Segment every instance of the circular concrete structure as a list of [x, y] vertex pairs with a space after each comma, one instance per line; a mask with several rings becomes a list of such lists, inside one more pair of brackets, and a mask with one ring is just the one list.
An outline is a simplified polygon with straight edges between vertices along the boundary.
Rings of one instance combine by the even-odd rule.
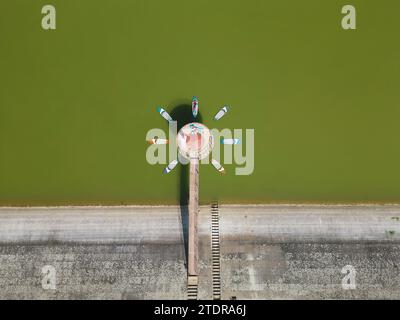
[[200, 123], [193, 122], [188, 124], [181, 128], [178, 133], [177, 140], [178, 151], [184, 158], [189, 159], [197, 158], [198, 159], [202, 159], [208, 156], [212, 149], [214, 145], [214, 140], [212, 135], [209, 129], [204, 125]]

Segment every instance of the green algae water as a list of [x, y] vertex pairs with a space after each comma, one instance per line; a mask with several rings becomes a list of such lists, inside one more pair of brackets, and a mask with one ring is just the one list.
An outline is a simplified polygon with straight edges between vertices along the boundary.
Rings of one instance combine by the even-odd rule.
[[[50, 2], [56, 9], [56, 30], [43, 30], [41, 25], [43, 0], [0, 1], [0, 205], [175, 204], [185, 198], [186, 169], [180, 165], [167, 175], [161, 174], [166, 165], [149, 165], [146, 160], [146, 132], [153, 127], [168, 130], [167, 122], [155, 111], [159, 104], [169, 111], [181, 105], [190, 105], [192, 95], [199, 97], [201, 118], [209, 128], [253, 128], [255, 132], [255, 167], [252, 175], [235, 176], [236, 164], [224, 165], [227, 175], [221, 175], [210, 165], [200, 166], [201, 203], [217, 199], [223, 203], [319, 203], [400, 202], [400, 40], [400, 2], [395, 0], [352, 0], [357, 14], [357, 30], [343, 30], [341, 9], [348, 2], [335, 0], [274, 1], [266, 0], [141, 1], [137, 0], [54, 0]], [[218, 123], [211, 119], [224, 103], [232, 108]]]

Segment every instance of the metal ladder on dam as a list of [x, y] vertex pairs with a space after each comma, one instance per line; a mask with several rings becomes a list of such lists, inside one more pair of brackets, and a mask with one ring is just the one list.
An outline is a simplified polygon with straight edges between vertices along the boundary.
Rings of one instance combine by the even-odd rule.
[[220, 243], [219, 220], [219, 207], [217, 202], [211, 203], [211, 242], [212, 264], [212, 290], [213, 300], [221, 300], [221, 270], [220, 247]]
[[198, 290], [198, 277], [196, 276], [190, 276], [188, 277], [187, 292], [187, 299], [190, 300], [197, 300]]

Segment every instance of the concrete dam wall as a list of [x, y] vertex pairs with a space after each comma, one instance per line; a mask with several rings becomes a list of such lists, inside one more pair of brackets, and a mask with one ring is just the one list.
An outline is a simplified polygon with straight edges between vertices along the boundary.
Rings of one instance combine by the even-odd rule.
[[[173, 207], [138, 207], [131, 207], [0, 208], [0, 299], [187, 299], [187, 208]], [[400, 206], [393, 205], [379, 206], [301, 206], [269, 205], [265, 206], [220, 206], [220, 231], [221, 291], [222, 299], [319, 299], [400, 298]], [[210, 206], [202, 206], [199, 213], [199, 274], [198, 299], [212, 299], [211, 218]]]

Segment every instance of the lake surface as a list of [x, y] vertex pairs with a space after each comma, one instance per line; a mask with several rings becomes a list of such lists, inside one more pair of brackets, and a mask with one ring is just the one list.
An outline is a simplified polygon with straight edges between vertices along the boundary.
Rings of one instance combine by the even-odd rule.
[[[186, 199], [187, 168], [180, 166], [166, 176], [161, 173], [166, 165], [149, 165], [146, 161], [146, 132], [153, 127], [168, 130], [167, 122], [156, 113], [156, 106], [161, 105], [170, 112], [189, 105], [193, 95], [199, 96], [201, 119], [210, 128], [251, 128], [255, 130], [255, 169], [251, 176], [235, 176], [236, 164], [224, 165], [227, 175], [221, 175], [209, 164], [200, 167], [201, 203], [217, 199], [223, 203], [319, 203], [400, 202], [400, 58], [400, 2], [395, 0], [369, 1], [351, 1], [357, 10], [357, 30], [343, 30], [341, 25], [343, 1], [204, 0], [200, 1], [77, 0], [51, 1], [57, 11], [57, 30], [43, 30], [41, 26], [43, 1], [19, 0], [0, 2], [0, 190], [0, 205], [125, 204], [173, 204]], [[231, 106], [230, 112], [217, 123], [211, 119], [223, 104]]]

